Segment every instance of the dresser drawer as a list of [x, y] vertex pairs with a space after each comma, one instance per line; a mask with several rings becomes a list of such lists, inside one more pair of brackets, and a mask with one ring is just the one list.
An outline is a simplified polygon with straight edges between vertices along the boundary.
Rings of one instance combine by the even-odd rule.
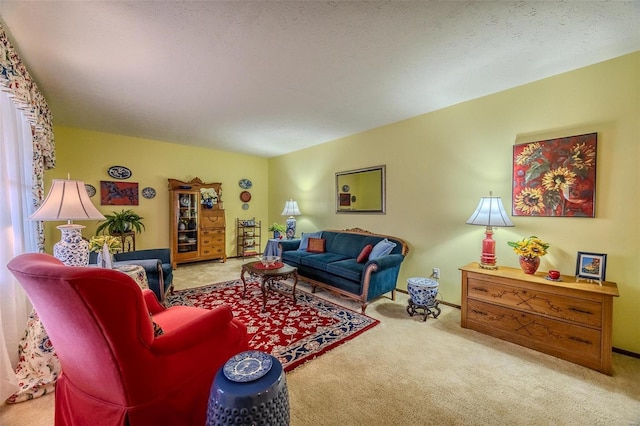
[[560, 351], [576, 355], [581, 358], [599, 359], [601, 352], [601, 332], [597, 330], [524, 312], [501, 306], [469, 299], [467, 309], [467, 316], [469, 328], [474, 329], [503, 338], [509, 337], [508, 340], [539, 350], [546, 348], [545, 352], [555, 354]]
[[202, 246], [200, 249], [200, 254], [201, 256], [210, 257], [214, 256], [215, 257], [225, 257], [225, 249], [224, 245], [213, 245], [211, 246]]
[[200, 234], [201, 239], [200, 244], [201, 242], [201, 247], [208, 247], [214, 245], [220, 245], [225, 246], [225, 235], [224, 231], [201, 231]]
[[477, 278], [470, 277], [468, 281], [467, 294], [469, 298], [533, 313], [540, 314], [597, 328], [602, 327], [602, 304], [594, 301], [580, 299], [551, 293], [540, 290], [511, 286]]

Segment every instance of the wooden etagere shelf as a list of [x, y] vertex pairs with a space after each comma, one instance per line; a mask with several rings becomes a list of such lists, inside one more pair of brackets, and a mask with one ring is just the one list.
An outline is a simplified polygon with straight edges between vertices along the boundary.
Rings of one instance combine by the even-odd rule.
[[238, 218], [236, 221], [237, 249], [237, 256], [243, 258], [261, 255], [261, 221], [256, 221], [255, 218], [247, 219], [242, 219]]

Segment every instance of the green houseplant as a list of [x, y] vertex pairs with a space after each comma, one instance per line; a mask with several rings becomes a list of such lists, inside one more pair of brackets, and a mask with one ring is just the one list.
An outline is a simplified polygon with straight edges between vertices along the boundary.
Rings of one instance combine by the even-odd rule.
[[272, 231], [273, 233], [274, 239], [276, 239], [280, 238], [281, 234], [286, 231], [286, 226], [282, 224], [274, 223], [273, 224], [269, 226], [268, 231]]
[[106, 232], [110, 234], [120, 234], [131, 231], [134, 231], [140, 234], [145, 227], [142, 221], [143, 217], [140, 216], [132, 210], [128, 209], [128, 210], [123, 209], [122, 211], [118, 212], [114, 211], [113, 214], [105, 215], [105, 220], [97, 227], [96, 232], [97, 234]]

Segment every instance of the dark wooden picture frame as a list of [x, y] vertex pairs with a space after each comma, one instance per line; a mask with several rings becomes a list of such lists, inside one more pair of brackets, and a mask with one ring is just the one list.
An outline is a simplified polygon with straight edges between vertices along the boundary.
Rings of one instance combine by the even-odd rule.
[[580, 217], [595, 217], [597, 133], [579, 135], [513, 145], [512, 216]]
[[579, 252], [577, 253], [576, 272], [576, 278], [581, 278], [600, 282], [605, 281], [606, 275], [606, 265], [607, 255], [599, 253]]

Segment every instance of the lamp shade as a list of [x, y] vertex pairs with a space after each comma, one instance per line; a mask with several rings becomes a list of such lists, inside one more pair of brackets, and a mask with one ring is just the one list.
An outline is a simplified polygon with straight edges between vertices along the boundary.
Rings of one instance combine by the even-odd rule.
[[281, 214], [281, 215], [290, 216], [294, 216], [301, 215], [301, 213], [298, 207], [297, 202], [292, 199], [288, 201], [286, 201], [286, 202], [283, 210]]
[[54, 179], [50, 190], [42, 205], [29, 217], [30, 220], [53, 221], [92, 220], [90, 219], [100, 220], [105, 218], [94, 206], [89, 197], [83, 181], [73, 180]]
[[509, 218], [505, 210], [500, 197], [488, 196], [490, 197], [482, 197], [475, 211], [467, 221], [466, 224], [494, 227], [513, 227], [514, 225]]

